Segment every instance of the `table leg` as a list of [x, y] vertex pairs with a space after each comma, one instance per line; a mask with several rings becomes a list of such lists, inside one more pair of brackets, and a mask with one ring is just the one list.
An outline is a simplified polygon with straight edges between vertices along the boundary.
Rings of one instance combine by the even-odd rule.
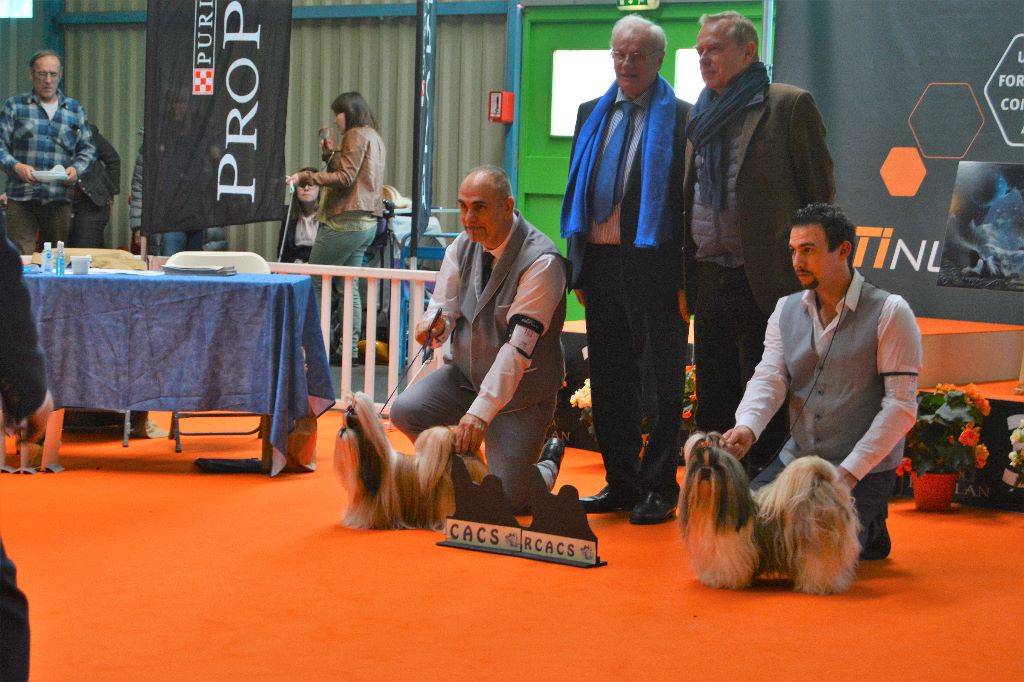
[[273, 460], [273, 446], [270, 439], [271, 433], [271, 415], [262, 415], [260, 423], [261, 463], [261, 470], [265, 473], [270, 473]]

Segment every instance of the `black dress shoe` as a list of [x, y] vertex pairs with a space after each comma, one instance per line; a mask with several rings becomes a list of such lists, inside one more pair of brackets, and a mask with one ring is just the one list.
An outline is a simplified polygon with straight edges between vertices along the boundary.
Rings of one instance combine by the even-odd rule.
[[632, 510], [630, 520], [631, 524], [644, 525], [658, 524], [667, 521], [673, 517], [675, 512], [675, 504], [657, 492], [650, 491]]
[[593, 496], [581, 498], [580, 501], [586, 513], [606, 513], [620, 511], [624, 511], [632, 509], [636, 503], [636, 497], [628, 495], [623, 495], [606, 486], [600, 492]]
[[545, 443], [540, 455], [539, 462], [551, 461], [555, 466], [556, 470], [560, 469], [561, 464], [564, 456], [565, 448], [565, 442], [561, 439], [557, 437], [551, 437]]

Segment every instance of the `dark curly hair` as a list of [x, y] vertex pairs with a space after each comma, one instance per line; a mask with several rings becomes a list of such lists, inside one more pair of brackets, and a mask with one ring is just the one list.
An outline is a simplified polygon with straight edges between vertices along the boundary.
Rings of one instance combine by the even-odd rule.
[[[841, 208], [827, 203], [813, 203], [795, 211], [790, 220], [790, 227], [813, 225], [820, 225], [826, 234], [829, 251], [834, 251], [845, 241], [850, 242], [851, 247], [855, 244], [856, 236], [856, 229], [854, 224], [850, 221]], [[853, 248], [847, 262], [852, 262]]]

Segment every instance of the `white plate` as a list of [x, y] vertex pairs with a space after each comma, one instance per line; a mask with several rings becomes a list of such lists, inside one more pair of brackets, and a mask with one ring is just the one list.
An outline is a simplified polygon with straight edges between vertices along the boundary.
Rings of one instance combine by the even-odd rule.
[[67, 180], [67, 175], [66, 171], [33, 171], [32, 175], [38, 182], [49, 183], [62, 182]]

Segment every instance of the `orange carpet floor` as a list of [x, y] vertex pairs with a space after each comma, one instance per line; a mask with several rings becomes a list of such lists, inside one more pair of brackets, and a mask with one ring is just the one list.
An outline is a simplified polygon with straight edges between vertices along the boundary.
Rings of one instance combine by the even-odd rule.
[[[772, 582], [742, 592], [705, 589], [693, 577], [676, 524], [633, 527], [623, 515], [591, 516], [605, 568], [583, 569], [435, 546], [441, 534], [423, 531], [358, 532], [340, 527], [341, 495], [329, 461], [339, 417], [333, 412], [320, 419], [319, 472], [279, 476], [203, 474], [190, 461], [198, 456], [256, 456], [256, 442], [238, 438], [190, 438], [178, 456], [169, 441], [134, 441], [124, 450], [116, 433], [66, 435], [60, 475], [0, 476], [0, 530], [31, 604], [33, 681], [171, 680], [517, 680], [521, 679], [1024, 680], [1020, 622], [1024, 611], [1024, 515], [963, 507], [949, 514], [920, 514], [906, 498], [891, 505], [892, 558], [860, 566], [854, 586], [844, 595], [812, 598]], [[560, 480], [588, 495], [602, 486], [603, 466], [597, 453], [569, 450]], [[154, 416], [166, 428], [167, 414]]]

